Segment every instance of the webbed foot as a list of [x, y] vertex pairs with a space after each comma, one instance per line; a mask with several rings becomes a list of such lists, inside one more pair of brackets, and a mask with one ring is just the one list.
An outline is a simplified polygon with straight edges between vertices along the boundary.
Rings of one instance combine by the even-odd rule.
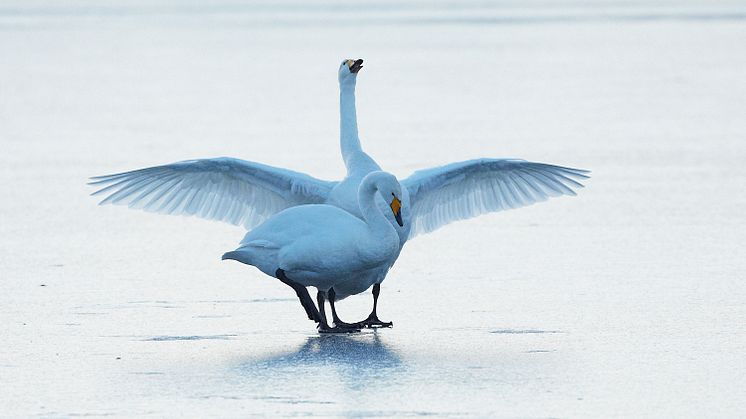
[[375, 314], [371, 313], [368, 318], [362, 321], [347, 325], [353, 327], [366, 328], [393, 328], [393, 322], [384, 322], [379, 319]]
[[317, 328], [320, 334], [339, 334], [356, 333], [360, 332], [360, 329], [355, 327], [352, 325], [341, 325], [337, 324], [333, 327], [328, 326], [325, 322], [320, 322]]

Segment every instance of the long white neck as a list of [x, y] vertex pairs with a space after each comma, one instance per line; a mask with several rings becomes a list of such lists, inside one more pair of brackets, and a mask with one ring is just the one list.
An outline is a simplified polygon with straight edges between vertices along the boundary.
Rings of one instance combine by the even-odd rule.
[[355, 99], [355, 79], [340, 83], [340, 141], [342, 156], [349, 170], [351, 160], [355, 154], [362, 152], [360, 141], [358, 135]]
[[363, 218], [368, 226], [375, 235], [380, 236], [393, 233], [395, 236], [397, 232], [375, 203], [375, 195], [379, 192], [375, 184], [375, 180], [368, 176], [363, 181], [359, 188], [358, 195], [358, 201]]

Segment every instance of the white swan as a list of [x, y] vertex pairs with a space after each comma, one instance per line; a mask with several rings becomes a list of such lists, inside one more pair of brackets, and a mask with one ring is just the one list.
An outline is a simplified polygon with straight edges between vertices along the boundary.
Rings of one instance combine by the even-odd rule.
[[[358, 193], [359, 211], [363, 215], [363, 220], [336, 206], [322, 204], [298, 206], [283, 210], [247, 233], [238, 249], [224, 254], [222, 259], [232, 259], [256, 267], [269, 276], [276, 277], [295, 290], [309, 318], [318, 322], [320, 332], [343, 332], [356, 330], [339, 324], [332, 328], [327, 324], [324, 306], [325, 294], [336, 284], [371, 270], [379, 270], [381, 265], [388, 265], [399, 251], [399, 237], [394, 228], [374, 202], [376, 194], [389, 202], [390, 212], [401, 226], [401, 187], [393, 175], [383, 172], [372, 172], [363, 178]], [[317, 288], [319, 309], [315, 308], [306, 289], [309, 285]], [[334, 307], [334, 298], [330, 298], [330, 304]]]
[[[168, 214], [190, 215], [242, 225], [249, 230], [283, 209], [302, 204], [329, 203], [362, 218], [357, 201], [357, 193], [362, 180], [368, 173], [381, 170], [380, 166], [362, 150], [358, 135], [355, 102], [355, 82], [363, 60], [345, 60], [339, 67], [340, 101], [340, 144], [347, 171], [347, 177], [339, 182], [321, 180], [296, 172], [232, 158], [220, 158], [193, 160], [92, 178], [91, 184], [102, 187], [92, 195], [106, 195], [101, 204], [111, 203]], [[476, 159], [419, 171], [401, 181], [404, 227], [397, 227], [391, 214], [387, 216], [399, 235], [400, 241], [399, 252], [406, 241], [420, 234], [430, 232], [453, 221], [470, 218], [486, 213], [525, 206], [559, 195], [575, 195], [573, 188], [583, 187], [579, 182], [588, 177], [588, 171], [515, 159]], [[339, 299], [362, 292], [373, 285], [374, 307], [370, 317], [360, 326], [389, 326], [376, 318], [376, 307], [381, 282], [398, 256], [398, 251], [388, 265], [384, 264], [377, 270], [335, 284], [329, 297]], [[334, 322], [341, 323], [333, 310]], [[378, 199], [381, 208], [387, 204]]]

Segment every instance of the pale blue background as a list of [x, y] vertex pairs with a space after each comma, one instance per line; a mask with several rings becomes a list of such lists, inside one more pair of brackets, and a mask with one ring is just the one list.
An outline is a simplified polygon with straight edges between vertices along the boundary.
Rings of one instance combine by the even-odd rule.
[[[0, 11], [0, 415], [55, 417], [78, 415], [244, 417], [249, 415], [392, 416], [435, 414], [510, 417], [734, 417], [744, 412], [746, 321], [744, 270], [746, 157], [746, 5], [738, 1], [450, 2], [215, 2], [5, 1]], [[200, 220], [162, 216], [95, 205], [86, 177], [191, 158], [230, 155], [335, 179], [344, 173], [338, 149], [337, 65], [346, 56], [367, 60], [358, 80], [358, 107], [362, 144], [385, 168], [403, 177], [419, 168], [477, 157], [516, 157], [591, 169], [594, 177], [579, 195], [459, 223], [409, 242], [383, 286], [379, 314], [395, 328], [351, 337], [319, 337], [287, 287], [243, 265], [219, 261], [244, 236], [240, 228]], [[362, 317], [369, 309], [369, 294], [339, 303], [345, 318]]]

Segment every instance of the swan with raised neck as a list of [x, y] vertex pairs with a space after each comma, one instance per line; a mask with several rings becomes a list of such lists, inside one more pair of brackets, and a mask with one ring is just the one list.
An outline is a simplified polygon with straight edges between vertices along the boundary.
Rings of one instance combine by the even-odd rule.
[[366, 173], [376, 170], [380, 170], [380, 166], [362, 150], [358, 132], [355, 91], [357, 77], [363, 63], [363, 59], [347, 59], [341, 63], [338, 75], [340, 90], [340, 146], [343, 159], [349, 176], [355, 173]]

